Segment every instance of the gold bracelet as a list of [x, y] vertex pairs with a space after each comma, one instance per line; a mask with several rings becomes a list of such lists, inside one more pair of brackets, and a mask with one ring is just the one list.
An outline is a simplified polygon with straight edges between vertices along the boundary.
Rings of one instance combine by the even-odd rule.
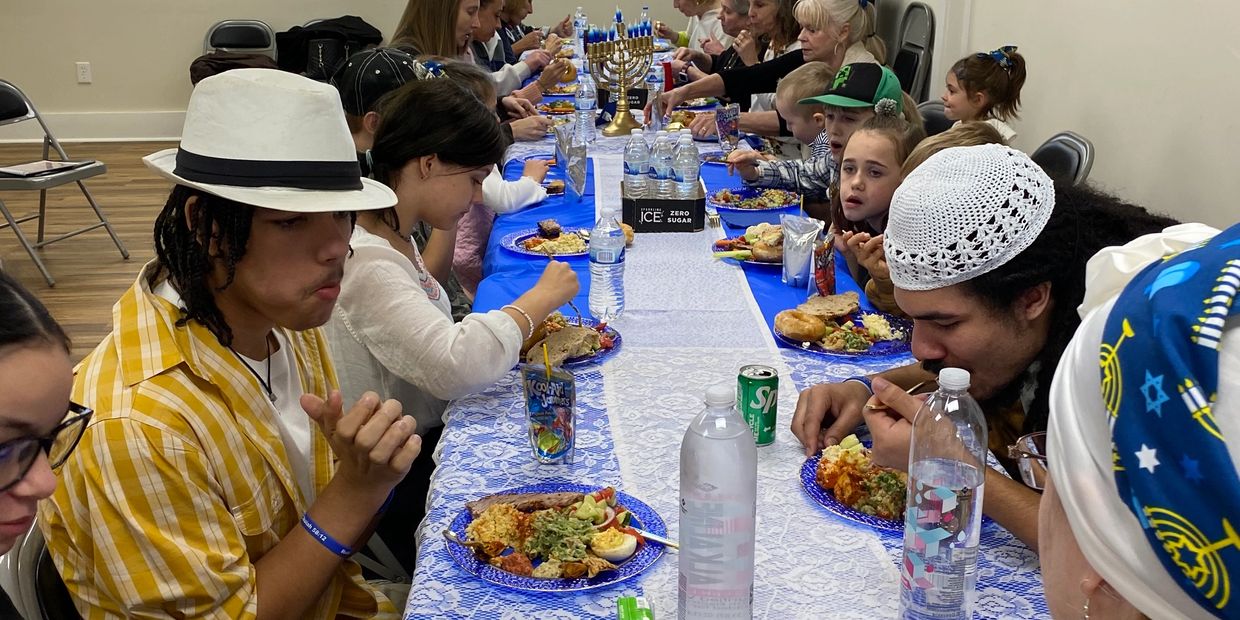
[[501, 307], [501, 310], [506, 309], [513, 309], [526, 319], [529, 328], [528, 332], [523, 340], [527, 340], [533, 335], [534, 327], [534, 323], [528, 313], [519, 307], [512, 304], [508, 304]]

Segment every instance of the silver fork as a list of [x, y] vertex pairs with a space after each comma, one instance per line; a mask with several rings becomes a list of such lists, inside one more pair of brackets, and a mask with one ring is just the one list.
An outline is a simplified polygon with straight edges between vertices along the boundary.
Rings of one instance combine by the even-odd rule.
[[717, 212], [708, 213], [708, 224], [712, 227], [717, 228], [721, 226], [720, 218]]

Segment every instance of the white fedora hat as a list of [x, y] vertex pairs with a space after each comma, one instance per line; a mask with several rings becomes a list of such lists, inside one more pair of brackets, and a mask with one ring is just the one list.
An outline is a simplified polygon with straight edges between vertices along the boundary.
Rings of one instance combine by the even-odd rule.
[[291, 212], [319, 212], [373, 210], [392, 206], [398, 201], [393, 191], [383, 184], [362, 177], [354, 145], [344, 117], [340, 97], [335, 88], [289, 72], [269, 69], [235, 69], [201, 80], [191, 94], [179, 148], [163, 150], [143, 158], [148, 167], [176, 183], [247, 205]]

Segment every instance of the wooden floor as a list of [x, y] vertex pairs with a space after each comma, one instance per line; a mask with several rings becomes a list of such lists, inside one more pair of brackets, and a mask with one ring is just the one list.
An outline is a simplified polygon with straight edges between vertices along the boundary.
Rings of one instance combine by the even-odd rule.
[[[140, 157], [176, 144], [144, 142], [63, 144], [72, 159], [96, 159], [107, 164], [108, 173], [85, 182], [130, 252], [130, 258], [124, 261], [105, 230], [101, 228], [42, 248], [41, 255], [56, 282], [50, 289], [12, 231], [0, 228], [0, 255], [4, 269], [33, 291], [49, 308], [73, 340], [73, 360], [83, 357], [110, 331], [111, 306], [132, 283], [141, 267], [153, 257], [152, 226], [168, 195], [171, 184], [146, 169]], [[74, 183], [48, 191], [46, 235], [54, 236], [96, 221], [92, 210]], [[37, 211], [38, 192], [2, 192], [0, 197], [16, 217]], [[0, 162], [14, 163], [41, 159], [39, 144], [0, 144]], [[22, 226], [32, 241], [37, 231], [37, 221], [32, 220]]]

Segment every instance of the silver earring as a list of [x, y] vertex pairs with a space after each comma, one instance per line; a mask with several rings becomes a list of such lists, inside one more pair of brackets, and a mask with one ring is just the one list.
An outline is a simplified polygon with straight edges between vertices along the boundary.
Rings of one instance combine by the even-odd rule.
[[1089, 620], [1090, 616], [1089, 608], [1089, 604], [1090, 598], [1087, 594], [1083, 606], [1082, 616], [1082, 620]]

